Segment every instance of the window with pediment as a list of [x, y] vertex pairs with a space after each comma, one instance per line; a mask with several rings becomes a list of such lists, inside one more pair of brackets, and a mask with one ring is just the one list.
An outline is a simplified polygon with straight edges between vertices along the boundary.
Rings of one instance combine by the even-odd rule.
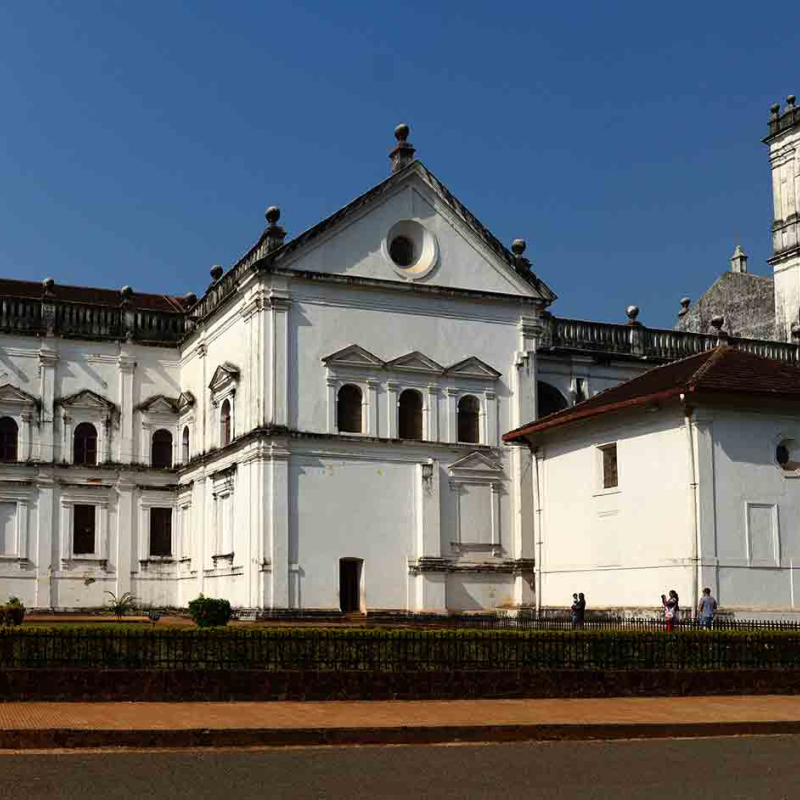
[[352, 384], [346, 384], [339, 389], [337, 403], [337, 425], [339, 432], [348, 432], [361, 433], [363, 429], [362, 424], [362, 411], [363, 397], [361, 389], [357, 386]]
[[225, 362], [216, 368], [209, 385], [212, 407], [216, 422], [217, 446], [223, 447], [231, 443], [235, 437], [236, 423], [236, 396], [238, 384], [240, 377], [240, 370], [230, 362]]
[[92, 423], [86, 422], [82, 422], [75, 427], [73, 446], [73, 463], [77, 465], [82, 465], [93, 466], [97, 464], [98, 448], [98, 435], [96, 427]]
[[32, 435], [32, 429], [38, 412], [39, 402], [35, 397], [8, 383], [0, 386], [0, 460], [7, 462], [18, 461], [23, 461], [31, 457]]
[[419, 440], [423, 439], [423, 397], [419, 391], [412, 389], [407, 389], [400, 394], [399, 403], [399, 438], [404, 439]]
[[458, 428], [457, 437], [459, 442], [468, 443], [479, 443], [480, 439], [479, 427], [480, 409], [480, 404], [478, 399], [473, 395], [465, 395], [458, 401], [458, 415], [457, 424]]
[[173, 438], [171, 431], [164, 429], [159, 429], [153, 434], [151, 450], [151, 466], [161, 468], [172, 468], [172, 463]]

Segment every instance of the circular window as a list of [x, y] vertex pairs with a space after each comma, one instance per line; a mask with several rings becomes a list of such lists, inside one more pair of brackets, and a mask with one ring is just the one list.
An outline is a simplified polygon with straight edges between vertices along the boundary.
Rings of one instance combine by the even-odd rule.
[[389, 248], [390, 257], [397, 266], [404, 268], [410, 267], [414, 262], [414, 246], [412, 240], [405, 236], [397, 236], [391, 242]]
[[432, 233], [415, 220], [402, 220], [392, 226], [382, 244], [383, 253], [396, 272], [409, 280], [417, 280], [428, 274], [438, 263], [438, 245]]
[[796, 453], [796, 447], [794, 439], [788, 438], [782, 438], [776, 447], [775, 456], [776, 462], [784, 472], [797, 472], [800, 468], [800, 463], [798, 460], [800, 453]]

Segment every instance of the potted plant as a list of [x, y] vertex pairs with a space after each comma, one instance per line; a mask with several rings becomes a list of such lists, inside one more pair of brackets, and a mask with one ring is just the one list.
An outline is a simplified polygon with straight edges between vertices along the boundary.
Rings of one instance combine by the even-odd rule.
[[111, 595], [111, 599], [107, 602], [111, 611], [116, 615], [118, 622], [121, 621], [122, 616], [128, 614], [133, 607], [135, 602], [135, 597], [131, 592], [127, 592], [118, 598], [111, 590], [104, 593]]

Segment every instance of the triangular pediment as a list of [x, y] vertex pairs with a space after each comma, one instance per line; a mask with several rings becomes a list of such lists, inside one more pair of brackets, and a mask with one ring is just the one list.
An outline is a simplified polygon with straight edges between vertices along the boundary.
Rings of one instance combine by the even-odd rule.
[[156, 395], [146, 400], [138, 406], [138, 410], [153, 414], [175, 414], [178, 409], [178, 400], [161, 395]]
[[11, 384], [9, 383], [0, 386], [0, 403], [11, 403], [21, 405], [37, 405], [38, 401], [36, 398]]
[[487, 380], [496, 380], [500, 377], [500, 373], [476, 357], [469, 357], [447, 368], [446, 372], [449, 376]]
[[194, 406], [196, 401], [194, 396], [190, 391], [185, 391], [180, 394], [177, 403], [179, 412], [182, 412]]
[[462, 474], [484, 474], [488, 473], [495, 474], [502, 473], [503, 469], [501, 465], [479, 452], [474, 452], [449, 465], [448, 469], [451, 473]]
[[56, 403], [65, 407], [81, 408], [101, 410], [110, 410], [116, 408], [113, 402], [91, 390], [85, 389], [71, 395], [58, 399]]
[[435, 374], [443, 374], [444, 368], [432, 359], [417, 351], [411, 352], [387, 362], [387, 367], [394, 370], [417, 372]]
[[209, 384], [209, 388], [213, 391], [217, 390], [233, 382], [238, 382], [240, 374], [240, 369], [230, 362], [225, 362], [218, 366], [215, 371]]
[[367, 368], [382, 368], [386, 365], [383, 360], [368, 351], [357, 344], [353, 344], [322, 359], [323, 363], [330, 366], [332, 365]]
[[[326, 274], [357, 283], [361, 279], [461, 290], [471, 292], [519, 296], [548, 305], [556, 296], [532, 271], [527, 261], [511, 252], [419, 161], [415, 161], [279, 249], [269, 258], [276, 266], [321, 275]], [[394, 231], [400, 231], [397, 225], [425, 231], [413, 248], [415, 261], [405, 269], [391, 256]]]

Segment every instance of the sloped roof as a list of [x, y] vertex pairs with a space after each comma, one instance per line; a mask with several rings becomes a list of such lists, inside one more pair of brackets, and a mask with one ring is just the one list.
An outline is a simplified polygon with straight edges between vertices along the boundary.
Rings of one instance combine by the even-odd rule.
[[[557, 298], [556, 294], [530, 270], [517, 271], [515, 256], [477, 219], [421, 161], [415, 160], [356, 198], [342, 208], [276, 249], [265, 258], [265, 263], [277, 265], [295, 251], [318, 237], [337, 224], [392, 189], [412, 172], [416, 171], [448, 206], [483, 242], [497, 256], [514, 272], [535, 288], [546, 301], [551, 302]], [[243, 255], [232, 269], [253, 261], [266, 239], [266, 230], [254, 245]]]
[[577, 421], [683, 394], [710, 394], [769, 397], [781, 399], [800, 399], [800, 365], [757, 356], [729, 346], [720, 346], [714, 349], [656, 368], [597, 395], [573, 407], [565, 409], [506, 433], [503, 437], [504, 442], [513, 442], [530, 435]]
[[[54, 299], [69, 302], [109, 306], [120, 308], [123, 298], [119, 290], [63, 285], [55, 283], [49, 293]], [[129, 299], [133, 307], [146, 310], [173, 312], [183, 312], [184, 308], [181, 299], [174, 296], [133, 292]], [[44, 295], [42, 282], [6, 279], [0, 278], [0, 296], [41, 300]]]

